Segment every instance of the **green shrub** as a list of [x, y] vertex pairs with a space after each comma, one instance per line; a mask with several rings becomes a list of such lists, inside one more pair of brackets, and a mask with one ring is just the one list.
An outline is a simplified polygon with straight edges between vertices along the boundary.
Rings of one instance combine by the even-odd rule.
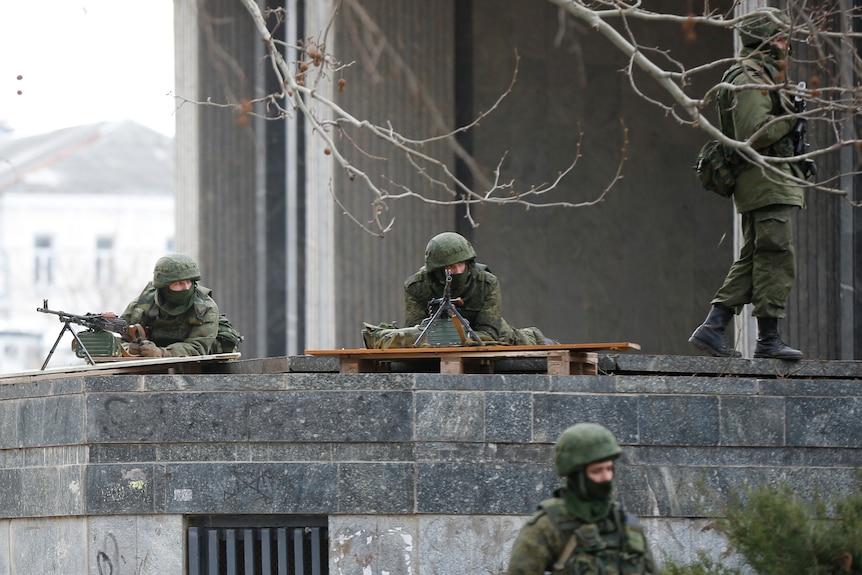
[[662, 572], [663, 575], [740, 575], [741, 571], [738, 569], [724, 566], [714, 562], [705, 555], [701, 554], [698, 562], [690, 565], [680, 565], [674, 564], [666, 565]]
[[[722, 508], [723, 516], [714, 519], [713, 526], [727, 538], [732, 551], [738, 553], [757, 575], [819, 575], [862, 574], [862, 493], [857, 492], [827, 501], [819, 497], [806, 501], [785, 484], [755, 487], [741, 496], [734, 494]], [[673, 564], [665, 566], [664, 575], [728, 575], [739, 572], [715, 563], [702, 555], [698, 563], [684, 566]]]

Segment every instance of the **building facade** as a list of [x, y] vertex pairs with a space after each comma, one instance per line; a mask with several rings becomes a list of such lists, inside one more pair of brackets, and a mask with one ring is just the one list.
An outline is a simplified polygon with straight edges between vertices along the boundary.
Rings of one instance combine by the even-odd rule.
[[[473, 0], [466, 2], [290, 2], [272, 6], [288, 16], [273, 38], [290, 46], [318, 43], [343, 65], [316, 86], [316, 95], [330, 98], [357, 117], [419, 139], [438, 136], [481, 117], [481, 122], [452, 142], [428, 141], [422, 149], [442, 162], [421, 172], [360, 128], [339, 141], [358, 173], [372, 175], [386, 194], [377, 202], [355, 175], [336, 168], [325, 143], [302, 116], [292, 112], [287, 120], [261, 119], [273, 111], [262, 102], [252, 105], [253, 95], [278, 91], [260, 36], [245, 7], [235, 2], [177, 2], [178, 93], [195, 102], [219, 101], [229, 106], [183, 106], [178, 114], [180, 218], [194, 224], [177, 237], [180, 247], [200, 254], [204, 267], [214, 270], [218, 290], [247, 340], [244, 352], [257, 358], [324, 348], [361, 347], [361, 323], [402, 322], [402, 282], [421, 265], [426, 241], [441, 230], [460, 231], [474, 243], [480, 260], [502, 279], [504, 316], [515, 326], [535, 325], [559, 342], [634, 341], [651, 353], [691, 354], [688, 336], [701, 321], [734, 256], [735, 215], [731, 203], [701, 190], [691, 166], [705, 134], [673, 121], [632, 89], [624, 57], [603, 37], [565, 15], [551, 2]], [[859, 263], [853, 255], [859, 240], [859, 212], [841, 197], [809, 191], [807, 208], [796, 215], [798, 276], [781, 333], [809, 358], [859, 358]], [[581, 154], [575, 167], [547, 198], [575, 203], [598, 199], [622, 162], [622, 176], [596, 206], [577, 208], [529, 208], [478, 203], [469, 208], [394, 197], [408, 188], [433, 199], [446, 199], [432, 174], [443, 167], [480, 190], [499, 164], [502, 178], [524, 188], [552, 180]], [[630, 22], [645, 45], [666, 45], [683, 64], [716, 60], [735, 53], [731, 33], [699, 26], [693, 42], [676, 23]], [[655, 1], [649, 9], [674, 11], [679, 3]], [[373, 233], [375, 219], [392, 226], [382, 238]], [[648, 98], [653, 93], [648, 79], [634, 76]], [[854, 197], [855, 179], [846, 177], [840, 184]], [[694, 79], [712, 87], [721, 73]], [[478, 167], [472, 170], [458, 150], [468, 151]], [[732, 332], [738, 340], [747, 335], [741, 320]], [[822, 163], [821, 173], [837, 172], [838, 164]], [[753, 351], [752, 339], [739, 344], [746, 355]], [[296, 50], [285, 49], [288, 62], [297, 62]], [[259, 115], [244, 114], [246, 100]], [[309, 97], [314, 113], [327, 113]]]

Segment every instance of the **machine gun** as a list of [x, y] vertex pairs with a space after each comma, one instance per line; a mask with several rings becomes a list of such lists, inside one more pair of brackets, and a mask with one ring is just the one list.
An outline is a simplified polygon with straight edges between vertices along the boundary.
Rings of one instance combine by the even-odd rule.
[[[37, 312], [52, 314], [59, 316], [59, 321], [64, 324], [41, 368], [44, 370], [53, 354], [61, 338], [66, 331], [71, 333], [75, 341], [75, 352], [78, 357], [83, 357], [91, 365], [96, 365], [93, 356], [102, 357], [109, 357], [121, 355], [122, 347], [113, 334], [128, 334], [130, 329], [127, 322], [113, 313], [90, 313], [83, 315], [79, 315], [48, 309], [48, 302], [45, 298], [42, 307], [36, 309]], [[73, 323], [84, 326], [88, 330], [77, 333], [69, 326]]]
[[441, 331], [447, 344], [451, 345], [450, 341], [454, 338], [454, 334], [445, 334], [447, 324], [454, 327], [461, 345], [467, 344], [468, 339], [472, 339], [478, 345], [485, 345], [467, 321], [457, 309], [456, 305], [463, 305], [463, 300], [459, 298], [451, 298], [451, 286], [452, 278], [451, 274], [447, 269], [444, 291], [442, 297], [432, 299], [429, 303], [429, 307], [434, 310], [430, 318], [424, 321], [421, 333], [413, 343], [413, 347], [418, 347], [423, 340], [435, 340], [434, 335], [439, 335]]
[[[807, 126], [807, 119], [803, 117], [797, 119], [795, 126], [791, 131], [793, 139], [794, 151], [794, 155], [800, 155], [805, 153], [810, 144], [806, 142]], [[815, 163], [812, 159], [806, 159], [798, 164], [805, 178], [816, 176], [817, 172], [817, 167]], [[796, 113], [801, 114], [806, 109], [806, 101], [797, 93], [793, 98], [794, 105]], [[801, 91], [806, 89], [806, 82], [802, 81], [797, 84], [797, 89]]]

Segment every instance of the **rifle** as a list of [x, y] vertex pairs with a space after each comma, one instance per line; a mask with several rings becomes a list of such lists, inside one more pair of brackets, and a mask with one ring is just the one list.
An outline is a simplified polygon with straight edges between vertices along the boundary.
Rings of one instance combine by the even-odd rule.
[[479, 345], [485, 345], [467, 321], [460, 313], [454, 305], [463, 305], [463, 298], [451, 298], [451, 287], [452, 277], [450, 272], [446, 270], [446, 277], [443, 295], [439, 298], [432, 299], [429, 303], [430, 308], [436, 308], [412, 346], [418, 347], [421, 341], [426, 338], [435, 322], [442, 320], [450, 320], [457, 332], [462, 344], [467, 342], [468, 338], [472, 339]]
[[42, 366], [41, 370], [45, 369], [65, 331], [70, 331], [78, 347], [83, 353], [89, 365], [95, 365], [93, 358], [86, 346], [79, 336], [69, 325], [73, 323], [86, 327], [88, 332], [94, 333], [107, 332], [132, 335], [138, 324], [130, 328], [127, 322], [113, 313], [88, 313], [84, 315], [79, 315], [48, 309], [48, 301], [44, 298], [42, 307], [35, 310], [38, 312], [57, 315], [64, 325], [60, 332]]
[[[791, 131], [793, 139], [794, 151], [794, 155], [800, 155], [805, 153], [810, 144], [806, 142], [807, 126], [807, 118], [798, 118], [794, 127]], [[815, 163], [812, 159], [807, 159], [801, 162], [800, 167], [805, 178], [816, 176], [817, 171], [817, 167]], [[806, 107], [806, 101], [797, 93], [793, 98], [794, 105], [796, 113], [802, 114]], [[806, 82], [802, 81], [797, 84], [797, 89], [801, 91], [806, 89]]]

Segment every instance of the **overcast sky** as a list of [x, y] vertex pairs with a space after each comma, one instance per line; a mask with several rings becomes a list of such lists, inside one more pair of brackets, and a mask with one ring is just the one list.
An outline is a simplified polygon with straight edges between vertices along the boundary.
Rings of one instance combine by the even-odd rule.
[[173, 0], [0, 0], [0, 124], [13, 129], [16, 136], [30, 135], [93, 122], [131, 119], [168, 135], [174, 135], [173, 68]]

